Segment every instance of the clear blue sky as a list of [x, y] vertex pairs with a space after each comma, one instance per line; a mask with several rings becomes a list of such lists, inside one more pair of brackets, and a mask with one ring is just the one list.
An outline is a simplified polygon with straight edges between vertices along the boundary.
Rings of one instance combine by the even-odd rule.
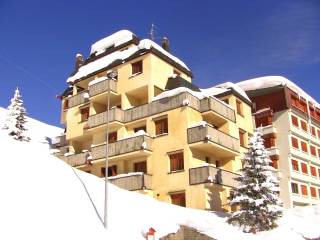
[[63, 91], [66, 86], [65, 80], [73, 69], [75, 54], [79, 52], [87, 56], [92, 43], [120, 29], [128, 29], [134, 32], [141, 38], [147, 37], [152, 22], [156, 25], [158, 37], [167, 36], [170, 41], [172, 52], [188, 64], [194, 74], [194, 82], [201, 87], [208, 87], [224, 81], [238, 81], [266, 75], [283, 75], [299, 85], [320, 102], [320, 0], [285, 0], [251, 1], [247, 0], [219, 1], [208, 0], [196, 1], [187, 0], [181, 1], [164, 0], [160, 1], [143, 0], [119, 1], [93, 0], [89, 1], [35, 0], [0, 0], [0, 80], [1, 84], [0, 95], [0, 106], [7, 107], [16, 86], [20, 87], [26, 106], [30, 116], [51, 124], [59, 125], [60, 103], [54, 96]]

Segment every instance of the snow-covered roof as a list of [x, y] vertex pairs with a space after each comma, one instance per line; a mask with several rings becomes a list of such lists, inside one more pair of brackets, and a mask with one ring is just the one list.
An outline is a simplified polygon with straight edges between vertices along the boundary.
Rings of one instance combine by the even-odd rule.
[[251, 102], [250, 98], [248, 96], [242, 88], [241, 88], [237, 85], [231, 82], [224, 82], [226, 83], [219, 84], [214, 87], [218, 88], [227, 89], [232, 89], [243, 97], [250, 102]]
[[104, 52], [107, 48], [112, 47], [116, 47], [133, 39], [134, 34], [131, 31], [127, 30], [121, 30], [119, 31], [92, 44], [90, 54], [94, 54], [98, 55]]
[[[140, 50], [148, 50], [152, 48], [160, 52], [187, 70], [190, 71], [190, 70], [185, 63], [165, 50], [156, 43], [148, 39], [142, 39], [138, 45], [134, 45], [125, 50], [121, 51], [116, 51], [109, 54], [86, 64], [80, 67], [76, 73], [67, 79], [67, 83], [72, 83], [78, 79], [85, 77], [92, 73], [108, 66], [117, 60], [123, 61], [131, 56]], [[118, 45], [124, 41], [126, 34], [123, 34], [123, 38], [121, 38], [122, 34], [119, 36], [117, 35], [113, 37], [113, 35], [99, 41], [93, 45], [91, 51], [97, 51], [101, 53], [105, 47], [115, 43], [115, 46]], [[119, 39], [119, 42], [115, 41]], [[112, 37], [111, 39], [107, 38]]]
[[294, 83], [288, 79], [282, 76], [266, 76], [264, 77], [256, 78], [239, 82], [239, 83], [236, 84], [245, 91], [249, 91], [267, 88], [278, 86], [286, 86], [290, 89], [296, 93], [301, 97], [312, 103], [317, 107], [320, 108], [320, 104], [313, 98], [303, 90]]

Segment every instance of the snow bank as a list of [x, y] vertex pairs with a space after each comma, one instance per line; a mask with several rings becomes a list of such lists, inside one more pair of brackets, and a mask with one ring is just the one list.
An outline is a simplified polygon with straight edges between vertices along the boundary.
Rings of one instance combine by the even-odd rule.
[[[94, 240], [107, 239], [117, 239], [144, 240], [142, 233], [152, 227], [156, 230], [157, 238], [177, 231], [180, 224], [195, 228], [204, 233], [218, 240], [254, 240], [259, 239], [272, 240], [284, 237], [296, 240], [303, 240], [303, 235], [310, 238], [320, 237], [320, 206], [313, 206], [284, 211], [284, 216], [279, 222], [280, 227], [272, 231], [260, 233], [256, 235], [243, 233], [238, 229], [226, 223], [226, 213], [216, 213], [179, 207], [158, 201], [148, 196], [120, 189], [109, 183], [108, 230], [104, 229], [100, 219], [103, 215], [104, 187], [104, 180], [72, 168], [62, 161], [50, 155], [47, 145], [37, 142], [17, 142], [8, 137], [0, 131], [1, 158], [0, 179], [1, 187], [0, 210], [0, 239], [12, 240], [19, 239], [53, 239], [90, 239]], [[44, 125], [37, 121], [41, 129]], [[51, 126], [45, 125], [50, 132]]]
[[[179, 64], [185, 68], [189, 70], [185, 63], [165, 50], [157, 44], [149, 39], [145, 39], [140, 41], [140, 43], [136, 46], [137, 45], [132, 46], [125, 50], [121, 51], [117, 51], [109, 54], [101, 58], [80, 67], [77, 73], [67, 79], [67, 83], [71, 83], [78, 79], [86, 76], [105, 67], [106, 67], [115, 61], [118, 60], [122, 61], [129, 57], [135, 53], [140, 50], [153, 48], [156, 49]], [[105, 45], [101, 43], [101, 47]], [[101, 49], [98, 47], [94, 48], [97, 49]], [[105, 42], [109, 42], [109, 39], [108, 41]], [[112, 42], [111, 39], [110, 42]]]
[[[34, 141], [45, 141], [47, 137], [51, 139], [55, 139], [56, 136], [62, 135], [63, 131], [61, 128], [46, 124], [37, 120], [27, 117], [27, 121], [28, 121], [25, 126], [26, 126], [27, 130], [26, 135], [30, 136], [31, 140]], [[8, 110], [1, 107], [0, 108], [0, 130], [7, 116], [7, 112]]]
[[130, 31], [126, 30], [121, 30], [113, 34], [94, 43], [91, 47], [90, 55], [91, 54], [96, 53], [96, 55], [98, 55], [104, 52], [107, 48], [112, 47], [116, 47], [133, 39], [134, 34]]
[[278, 86], [286, 86], [293, 91], [303, 98], [317, 106], [319, 108], [320, 108], [320, 104], [313, 98], [303, 90], [294, 83], [286, 78], [281, 76], [266, 76], [264, 77], [256, 78], [239, 82], [240, 83], [237, 83], [238, 86], [245, 91], [250, 91], [260, 89], [268, 88]]

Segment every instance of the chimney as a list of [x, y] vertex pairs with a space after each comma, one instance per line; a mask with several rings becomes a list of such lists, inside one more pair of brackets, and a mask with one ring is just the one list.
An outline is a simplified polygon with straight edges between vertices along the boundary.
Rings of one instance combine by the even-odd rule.
[[75, 69], [75, 71], [79, 71], [77, 70], [83, 65], [84, 61], [82, 54], [78, 54], [80, 53], [76, 54]]
[[169, 43], [169, 41], [167, 37], [163, 37], [162, 42], [162, 48], [168, 52], [170, 52]]

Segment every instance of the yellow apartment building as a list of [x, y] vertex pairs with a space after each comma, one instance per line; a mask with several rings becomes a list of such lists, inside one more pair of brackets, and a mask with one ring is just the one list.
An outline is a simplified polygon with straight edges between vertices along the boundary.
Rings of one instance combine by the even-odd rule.
[[93, 44], [89, 57], [85, 60], [79, 53], [76, 58], [75, 70], [67, 80], [69, 86], [61, 96], [62, 108], [61, 121], [66, 127], [66, 132], [57, 145], [61, 149], [60, 157], [72, 166], [100, 177], [105, 177], [106, 133], [108, 127], [109, 155], [108, 177], [110, 182], [122, 188], [149, 195], [159, 200], [191, 208], [231, 211], [226, 199], [237, 183], [234, 179], [241, 167], [241, 156], [246, 150], [248, 136], [252, 134], [253, 126], [250, 101], [244, 92], [235, 85], [228, 83], [207, 89], [200, 89], [192, 83], [192, 72], [183, 62], [169, 52], [168, 40], [164, 39], [162, 47], [148, 39], [141, 40], [130, 31], [121, 30]]

